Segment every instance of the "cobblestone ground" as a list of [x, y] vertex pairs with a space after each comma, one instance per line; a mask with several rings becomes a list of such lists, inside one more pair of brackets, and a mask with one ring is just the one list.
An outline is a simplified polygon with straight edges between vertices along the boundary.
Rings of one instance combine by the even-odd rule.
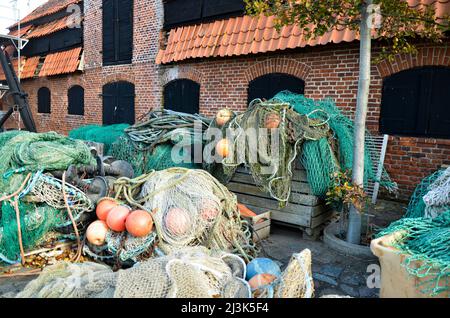
[[[269, 257], [275, 260], [284, 268], [287, 264], [292, 254], [309, 247], [312, 253], [312, 264], [315, 292], [315, 297], [352, 297], [373, 298], [378, 297], [380, 290], [368, 288], [366, 282], [370, 273], [367, 272], [367, 267], [371, 264], [378, 264], [377, 260], [363, 260], [333, 251], [320, 240], [315, 241], [303, 238], [301, 230], [273, 224], [269, 238], [263, 241], [261, 256]], [[384, 227], [404, 214], [405, 204], [389, 201], [379, 201], [376, 207], [371, 208], [369, 212], [372, 216], [371, 221], [380, 227]], [[0, 297], [9, 297], [22, 290], [27, 283], [36, 276], [23, 276], [12, 278], [0, 278]]]

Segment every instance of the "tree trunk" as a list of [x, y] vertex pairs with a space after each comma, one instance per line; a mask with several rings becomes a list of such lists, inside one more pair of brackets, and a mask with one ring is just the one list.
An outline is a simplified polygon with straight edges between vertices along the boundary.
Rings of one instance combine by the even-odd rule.
[[[358, 89], [356, 110], [354, 122], [354, 142], [353, 157], [352, 178], [353, 184], [362, 186], [364, 179], [364, 159], [365, 123], [367, 114], [370, 79], [371, 55], [371, 10], [372, 0], [366, 0], [365, 4], [362, 8], [362, 17], [360, 25], [360, 50], [359, 73]], [[347, 234], [347, 242], [355, 244], [359, 244], [361, 239], [361, 213], [351, 204], [349, 215], [349, 224]]]

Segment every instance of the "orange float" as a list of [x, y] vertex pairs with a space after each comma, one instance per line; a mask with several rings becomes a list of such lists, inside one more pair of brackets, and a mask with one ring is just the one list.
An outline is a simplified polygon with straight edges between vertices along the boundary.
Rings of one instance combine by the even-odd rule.
[[126, 217], [125, 225], [127, 232], [136, 237], [142, 237], [146, 236], [152, 232], [153, 226], [153, 219], [150, 213], [146, 211], [142, 210], [136, 210], [131, 212], [127, 218]]
[[223, 126], [230, 121], [233, 116], [233, 112], [231, 110], [227, 109], [220, 109], [216, 115], [216, 122], [219, 127], [221, 127]]
[[270, 129], [274, 129], [279, 127], [281, 121], [280, 116], [276, 113], [267, 113], [265, 117], [265, 128]]
[[98, 219], [101, 220], [106, 221], [107, 216], [111, 209], [119, 205], [115, 199], [111, 198], [102, 198], [98, 203], [96, 209], [96, 214]]
[[105, 242], [107, 231], [108, 231], [108, 227], [105, 221], [101, 220], [96, 220], [89, 225], [86, 231], [86, 237], [89, 243], [96, 246], [100, 246], [104, 244]]
[[230, 151], [230, 147], [228, 139], [224, 138], [225, 139], [221, 139], [216, 145], [215, 149], [217, 154], [218, 154], [222, 157], [224, 157], [224, 158], [228, 156]]
[[130, 209], [127, 206], [121, 205], [114, 207], [108, 214], [106, 221], [107, 224], [110, 229], [117, 232], [123, 232], [126, 228], [125, 224], [126, 220], [130, 213]]

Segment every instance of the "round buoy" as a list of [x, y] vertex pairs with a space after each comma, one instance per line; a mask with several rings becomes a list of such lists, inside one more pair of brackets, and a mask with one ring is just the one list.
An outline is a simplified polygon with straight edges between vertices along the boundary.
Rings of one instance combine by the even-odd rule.
[[274, 275], [266, 273], [262, 273], [264, 274], [258, 274], [252, 277], [248, 282], [251, 288], [253, 289], [257, 289], [263, 286], [266, 286], [272, 283], [277, 277]]
[[273, 129], [278, 128], [281, 120], [279, 115], [276, 113], [267, 113], [265, 117], [265, 128], [269, 129]]
[[210, 199], [203, 199], [200, 208], [200, 215], [203, 220], [207, 221], [211, 221], [215, 219], [219, 214], [218, 206], [216, 202]]
[[219, 127], [221, 127], [223, 126], [230, 121], [233, 116], [233, 112], [231, 110], [227, 109], [220, 109], [216, 115], [216, 122]]
[[216, 145], [215, 149], [217, 154], [224, 158], [228, 156], [230, 151], [230, 147], [228, 139], [224, 138], [225, 139], [221, 139]]
[[188, 212], [181, 208], [173, 207], [167, 211], [165, 218], [165, 224], [168, 231], [172, 234], [178, 236], [183, 236], [188, 232], [192, 225], [192, 221], [190, 216]]
[[153, 219], [150, 213], [146, 211], [142, 210], [135, 210], [130, 213], [126, 220], [125, 224], [127, 232], [136, 237], [142, 237], [146, 236], [152, 232], [153, 226]]
[[117, 232], [123, 232], [126, 228], [125, 224], [126, 220], [130, 213], [130, 209], [127, 206], [121, 205], [114, 207], [108, 214], [106, 221], [107, 224], [110, 229]]
[[249, 263], [248, 262], [247, 268], [247, 272], [246, 279], [249, 280], [254, 276], [258, 274], [270, 274], [275, 276], [278, 277], [281, 275], [281, 270], [278, 264], [276, 263], [272, 260], [268, 258], [256, 258]]
[[96, 212], [97, 218], [100, 220], [106, 221], [106, 219], [110, 211], [115, 207], [119, 205], [117, 201], [112, 198], [105, 197], [105, 198], [100, 199], [98, 203], [97, 202]]
[[86, 237], [89, 243], [96, 246], [100, 246], [104, 244], [105, 242], [106, 236], [108, 229], [106, 222], [101, 220], [97, 220], [97, 221], [92, 222], [88, 227], [86, 231]]

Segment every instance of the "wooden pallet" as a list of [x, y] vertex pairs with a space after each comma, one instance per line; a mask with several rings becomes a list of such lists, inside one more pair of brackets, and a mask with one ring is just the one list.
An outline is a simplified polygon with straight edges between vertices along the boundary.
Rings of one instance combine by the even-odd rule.
[[324, 201], [313, 195], [307, 180], [305, 169], [298, 164], [294, 171], [291, 189], [291, 195], [288, 203], [285, 208], [280, 208], [278, 201], [274, 199], [268, 194], [263, 192], [256, 186], [253, 178], [247, 168], [243, 167], [239, 167], [231, 180], [227, 185], [228, 189], [236, 194], [239, 202], [244, 204], [254, 211], [258, 214], [270, 210], [271, 212], [271, 220], [280, 222], [298, 227], [306, 231], [308, 235], [314, 235], [314, 229], [318, 229], [321, 225], [328, 221], [333, 215], [333, 211], [330, 207], [326, 206]]
[[260, 241], [269, 237], [270, 235], [271, 216], [271, 212], [270, 211], [266, 211], [261, 213], [260, 213], [253, 217], [250, 217], [246, 218], [250, 224], [251, 225], [253, 241], [256, 242]]

